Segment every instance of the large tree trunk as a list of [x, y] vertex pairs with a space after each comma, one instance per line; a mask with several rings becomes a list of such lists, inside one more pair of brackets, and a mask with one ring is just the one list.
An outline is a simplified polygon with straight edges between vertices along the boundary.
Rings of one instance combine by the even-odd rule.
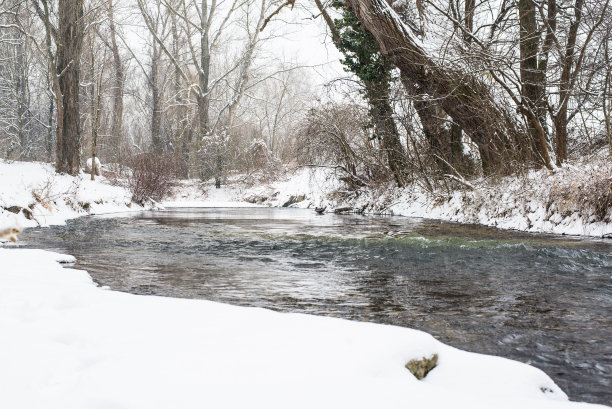
[[[209, 33], [210, 29], [209, 25], [208, 9], [206, 0], [202, 0], [201, 8], [202, 12], [200, 31], [200, 69], [198, 75], [200, 91], [197, 98], [198, 108], [199, 136], [197, 141], [198, 145], [195, 149], [199, 149], [204, 138], [209, 134], [210, 128], [209, 108], [210, 106], [209, 83], [211, 56]], [[214, 157], [215, 188], [221, 188], [220, 170], [221, 153], [218, 139], [215, 140], [214, 152], [215, 158]]]
[[497, 103], [486, 85], [471, 75], [440, 66], [418, 45], [409, 29], [402, 23], [399, 17], [384, 0], [344, 0], [358, 17], [364, 26], [373, 34], [379, 45], [383, 54], [389, 58], [400, 70], [403, 77], [414, 85], [419, 93], [428, 95], [439, 100], [439, 104], [468, 135], [479, 148], [485, 173], [492, 173], [498, 171], [511, 171], [510, 161], [525, 162], [527, 158], [522, 145], [526, 139], [526, 132], [515, 118], [510, 107]]
[[122, 159], [121, 156], [122, 132], [123, 99], [124, 75], [123, 67], [116, 39], [116, 28], [115, 28], [113, 4], [112, 0], [109, 0], [108, 8], [108, 12], [113, 59], [114, 73], [113, 100], [113, 106], [111, 122], [111, 144], [114, 150], [114, 158], [115, 162], [120, 163]]
[[201, 8], [203, 15], [200, 30], [200, 46], [201, 50], [200, 57], [200, 70], [198, 74], [199, 84], [199, 94], [197, 99], [198, 105], [198, 110], [200, 133], [200, 139], [206, 136], [209, 131], [209, 107], [210, 103], [209, 86], [210, 66], [211, 60], [209, 38], [208, 16], [207, 11], [208, 9], [206, 0], [202, 0]]
[[576, 0], [574, 8], [574, 20], [571, 24], [569, 29], [565, 51], [562, 62], [562, 68], [559, 87], [559, 108], [553, 119], [555, 125], [556, 137], [556, 147], [555, 151], [556, 157], [556, 163], [559, 167], [567, 158], [567, 140], [568, 132], [567, 130], [569, 121], [568, 114], [568, 105], [571, 94], [571, 89], [570, 84], [572, 71], [574, 64], [574, 57], [578, 31], [581, 22], [584, 0]]
[[[172, 136], [172, 144], [174, 153], [180, 155], [180, 165], [177, 170], [178, 174], [181, 178], [189, 178], [189, 163], [191, 139], [191, 127], [188, 127], [189, 118], [186, 103], [183, 99], [182, 86], [183, 83], [179, 67], [175, 65], [174, 68], [172, 89], [176, 106], [174, 110], [175, 122], [174, 134]], [[179, 53], [180, 47], [179, 34], [177, 22], [177, 17], [175, 13], [170, 13], [171, 30], [172, 40], [172, 54], [177, 61], [181, 59]]]
[[24, 45], [25, 39], [21, 32], [17, 30], [14, 34], [16, 41], [15, 49], [16, 59], [15, 95], [17, 98], [17, 110], [16, 114], [17, 124], [17, 132], [21, 150], [20, 151], [20, 155], [22, 159], [27, 157], [28, 146], [26, 124], [26, 119], [25, 117], [28, 111], [28, 84], [27, 69], [25, 65], [25, 43]]
[[434, 159], [440, 170], [444, 173], [454, 173], [449, 164], [456, 168], [457, 159], [453, 157], [456, 155], [456, 134], [453, 130], [451, 125], [445, 120], [446, 114], [438, 105], [429, 101], [421, 99], [417, 97], [413, 102], [415, 108], [419, 117], [425, 138], [427, 139], [431, 152], [434, 156]]
[[401, 143], [397, 127], [393, 118], [393, 110], [390, 104], [390, 93], [388, 80], [365, 83], [366, 93], [366, 97], [370, 106], [370, 117], [373, 122], [375, 134], [379, 140], [387, 158], [388, 165], [392, 172], [398, 186], [401, 187], [406, 187], [406, 173], [407, 167], [405, 151]]
[[[460, 127], [448, 119], [448, 116], [441, 106], [434, 101], [427, 99], [415, 92], [413, 84], [406, 79], [402, 79], [406, 92], [413, 97], [413, 103], [422, 126], [423, 133], [429, 144], [430, 149], [439, 168], [444, 173], [454, 173], [458, 172], [467, 173], [472, 173], [473, 169], [468, 160], [463, 153], [462, 140], [462, 131]], [[481, 156], [485, 156], [486, 152], [481, 152]]]
[[537, 162], [543, 162], [548, 166], [550, 162], [547, 145], [546, 122], [546, 113], [545, 109], [546, 97], [545, 91], [546, 81], [545, 72], [540, 69], [539, 62], [540, 35], [536, 19], [536, 6], [533, 0], [519, 0], [518, 5], [520, 28], [520, 58], [521, 95], [527, 119], [531, 145]]
[[82, 27], [83, 9], [83, 0], [59, 0], [59, 33], [60, 45], [57, 55], [57, 70], [59, 90], [61, 94], [62, 108], [61, 113], [62, 117], [61, 124], [58, 122], [57, 134], [56, 171], [60, 173], [68, 173], [76, 176], [80, 170], [81, 131], [79, 109], [79, 92], [80, 60], [83, 37]]

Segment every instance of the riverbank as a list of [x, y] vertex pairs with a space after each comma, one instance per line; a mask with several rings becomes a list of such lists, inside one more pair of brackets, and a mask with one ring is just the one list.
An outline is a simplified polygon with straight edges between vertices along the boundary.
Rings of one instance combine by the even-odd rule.
[[[392, 183], [375, 186], [365, 186], [357, 190], [348, 190], [340, 180], [345, 175], [332, 169], [300, 169], [287, 175], [283, 180], [257, 186], [247, 184], [238, 177], [229, 185], [227, 195], [238, 200], [270, 206], [288, 206], [304, 208], [324, 208], [328, 211], [341, 210], [345, 212], [386, 214], [428, 218], [470, 224], [478, 224], [504, 229], [538, 233], [547, 233], [612, 238], [612, 161], [603, 151], [601, 156], [582, 163], [571, 163], [551, 171], [544, 169], [519, 176], [511, 176], [496, 180], [482, 179], [465, 184], [455, 184], [453, 192], [438, 188], [432, 192], [421, 185], [415, 185], [402, 189], [395, 187]], [[208, 192], [214, 188], [208, 185]]]
[[[604, 406], [570, 402], [549, 377], [535, 367], [502, 358], [465, 352], [443, 344], [424, 332], [398, 327], [297, 314], [284, 314], [256, 308], [237, 307], [213, 302], [126, 294], [97, 287], [86, 272], [60, 266], [57, 262], [70, 263], [73, 257], [39, 250], [0, 249], [3, 268], [0, 277], [0, 363], [1, 406], [16, 408], [96, 408], [100, 407], [149, 408], [321, 407], [384, 408], [414, 407], [433, 408], [571, 408]], [[437, 366], [423, 379], [419, 381], [405, 366], [409, 361], [438, 356]]]
[[36, 162], [10, 162], [0, 161], [0, 225], [16, 225], [22, 228], [63, 224], [66, 220], [90, 214], [101, 214], [144, 209], [131, 201], [131, 196], [125, 188], [112, 185], [105, 177], [96, 177], [95, 181], [90, 181], [90, 175], [82, 174], [76, 177], [56, 174], [51, 164]]
[[[341, 180], [344, 175], [338, 171], [322, 168], [287, 171], [273, 178], [261, 173], [232, 176], [221, 189], [215, 189], [212, 182], [203, 183], [197, 180], [180, 181], [172, 197], [154, 206], [183, 207], [229, 207], [262, 206], [312, 208], [325, 208], [328, 212], [340, 209], [346, 212], [371, 213], [430, 218], [469, 224], [477, 224], [518, 231], [602, 237], [612, 237], [612, 162], [604, 154], [587, 162], [570, 164], [551, 172], [545, 169], [530, 172], [520, 177], [508, 177], [494, 181], [485, 179], [458, 186], [450, 193], [444, 190], [429, 191], [418, 184], [402, 190], [390, 184], [363, 187], [357, 190], [347, 190]], [[44, 226], [63, 223], [68, 219], [90, 214], [112, 213], [145, 209], [131, 202], [131, 196], [126, 188], [112, 184], [102, 176], [91, 182], [86, 174], [75, 177], [55, 174], [50, 164], [0, 161], [0, 222], [8, 220], [23, 227]]]

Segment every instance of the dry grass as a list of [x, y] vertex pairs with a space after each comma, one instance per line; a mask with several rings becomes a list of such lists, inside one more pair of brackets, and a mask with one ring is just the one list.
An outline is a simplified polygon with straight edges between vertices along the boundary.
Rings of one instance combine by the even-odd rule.
[[612, 164], [608, 159], [594, 166], [569, 169], [557, 173], [551, 186], [547, 204], [547, 210], [555, 210], [564, 217], [577, 213], [586, 220], [610, 222], [612, 207]]

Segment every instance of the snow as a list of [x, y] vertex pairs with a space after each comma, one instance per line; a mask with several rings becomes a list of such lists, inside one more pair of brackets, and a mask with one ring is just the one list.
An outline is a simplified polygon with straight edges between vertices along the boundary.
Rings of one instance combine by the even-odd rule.
[[[381, 407], [466, 408], [573, 408], [598, 406], [567, 401], [565, 394], [541, 371], [528, 365], [501, 358], [465, 352], [443, 344], [424, 332], [405, 328], [322, 317], [279, 313], [263, 309], [239, 307], [204, 301], [133, 295], [97, 287], [86, 272], [60, 266], [57, 262], [74, 262], [72, 257], [40, 250], [0, 248], [0, 386], [0, 408], [149, 408], [273, 408], [340, 407], [363, 408]], [[427, 357], [438, 353], [438, 365], [420, 382], [404, 366], [409, 360]]]
[[562, 204], [558, 196], [550, 196], [556, 192], [564, 193], [572, 189], [590, 191], [589, 180], [599, 177], [604, 181], [607, 173], [612, 174], [612, 167], [609, 163], [602, 165], [596, 159], [590, 163], [583, 163], [578, 166], [568, 165], [552, 174], [547, 170], [532, 171], [524, 177], [508, 177], [493, 183], [482, 181], [467, 189], [458, 189], [449, 194], [445, 191], [430, 192], [417, 185], [404, 189], [395, 188], [392, 184], [364, 188], [357, 192], [345, 191], [339, 179], [342, 175], [331, 169], [300, 169], [288, 175], [286, 179], [251, 188], [235, 187], [233, 195], [247, 201], [251, 201], [270, 206], [281, 206], [287, 203], [290, 197], [304, 197], [300, 202], [291, 204], [292, 207], [310, 208], [327, 206], [328, 211], [343, 207], [349, 207], [359, 212], [378, 213], [400, 216], [418, 217], [472, 224], [478, 224], [505, 229], [531, 232], [589, 236], [594, 237], [608, 237], [612, 235], [611, 209], [608, 209], [608, 221], [595, 220], [593, 208], [580, 207], [580, 203]]
[[198, 207], [251, 207], [255, 205], [244, 201], [240, 199], [235, 191], [232, 187], [224, 186], [218, 189], [211, 188], [207, 190], [202, 190], [199, 181], [183, 181], [177, 192], [173, 198], [163, 201], [163, 207], [189, 207], [193, 208]]
[[[90, 181], [90, 175], [82, 174], [76, 177], [56, 174], [52, 165], [44, 163], [32, 162], [8, 162], [0, 160], [0, 225], [8, 223], [17, 224], [23, 227], [45, 226], [63, 224], [68, 219], [90, 214], [114, 213], [129, 210], [142, 209], [131, 202], [131, 196], [127, 190], [122, 187], [112, 185], [103, 177], [96, 177], [95, 181]], [[6, 209], [14, 206], [29, 209], [33, 217], [29, 220], [22, 210], [16, 215]]]
[[[92, 165], [92, 158], [88, 158], [86, 162], [86, 168], [87, 168], [91, 169]], [[100, 168], [101, 166], [100, 159], [99, 161], [98, 157], [95, 157], [95, 163], [97, 168]]]
[[[209, 182], [205, 184], [195, 180], [181, 181], [173, 197], [160, 203], [157, 207], [213, 207], [286, 206], [310, 208], [327, 206], [328, 210], [347, 206], [360, 211], [415, 217], [431, 218], [464, 223], [474, 223], [501, 228], [543, 233], [579, 235], [599, 237], [612, 235], [612, 222], [594, 221], [589, 209], [563, 209], [563, 203], [550, 202], [549, 194], [555, 188], [563, 190], [565, 184], [579, 184], [593, 175], [607, 172], [596, 161], [591, 164], [568, 165], [552, 174], [546, 170], [532, 171], [525, 178], [509, 177], [495, 184], [475, 184], [474, 190], [457, 190], [449, 195], [441, 191], [433, 195], [418, 186], [402, 189], [387, 186], [365, 189], [357, 193], [343, 191], [343, 183], [338, 179], [343, 175], [332, 168], [301, 168], [271, 180], [246, 181], [244, 175], [235, 175], [221, 189], [217, 189]], [[131, 195], [124, 187], [111, 185], [103, 176], [92, 182], [87, 174], [77, 176], [57, 175], [50, 164], [0, 161], [0, 228], [6, 225], [23, 227], [44, 226], [64, 223], [68, 219], [90, 214], [116, 214], [121, 212], [144, 210], [131, 201]], [[17, 215], [6, 209], [16, 206], [31, 210], [32, 219], [28, 219], [22, 210]]]

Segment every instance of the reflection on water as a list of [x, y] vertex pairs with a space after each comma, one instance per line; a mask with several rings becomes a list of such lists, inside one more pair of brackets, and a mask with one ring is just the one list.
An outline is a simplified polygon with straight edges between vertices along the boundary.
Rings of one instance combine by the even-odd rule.
[[482, 353], [495, 354], [530, 363], [546, 371], [573, 399], [610, 404], [612, 395], [612, 243], [506, 232], [493, 229], [409, 218], [329, 215], [318, 216], [312, 211], [292, 209], [249, 209], [180, 209], [142, 213], [132, 217], [106, 219], [93, 217], [74, 220], [63, 226], [28, 231], [22, 236], [29, 246], [54, 249], [76, 255], [79, 267], [88, 270], [98, 284], [133, 293], [207, 299], [228, 303], [386, 323], [421, 329], [456, 347]]

